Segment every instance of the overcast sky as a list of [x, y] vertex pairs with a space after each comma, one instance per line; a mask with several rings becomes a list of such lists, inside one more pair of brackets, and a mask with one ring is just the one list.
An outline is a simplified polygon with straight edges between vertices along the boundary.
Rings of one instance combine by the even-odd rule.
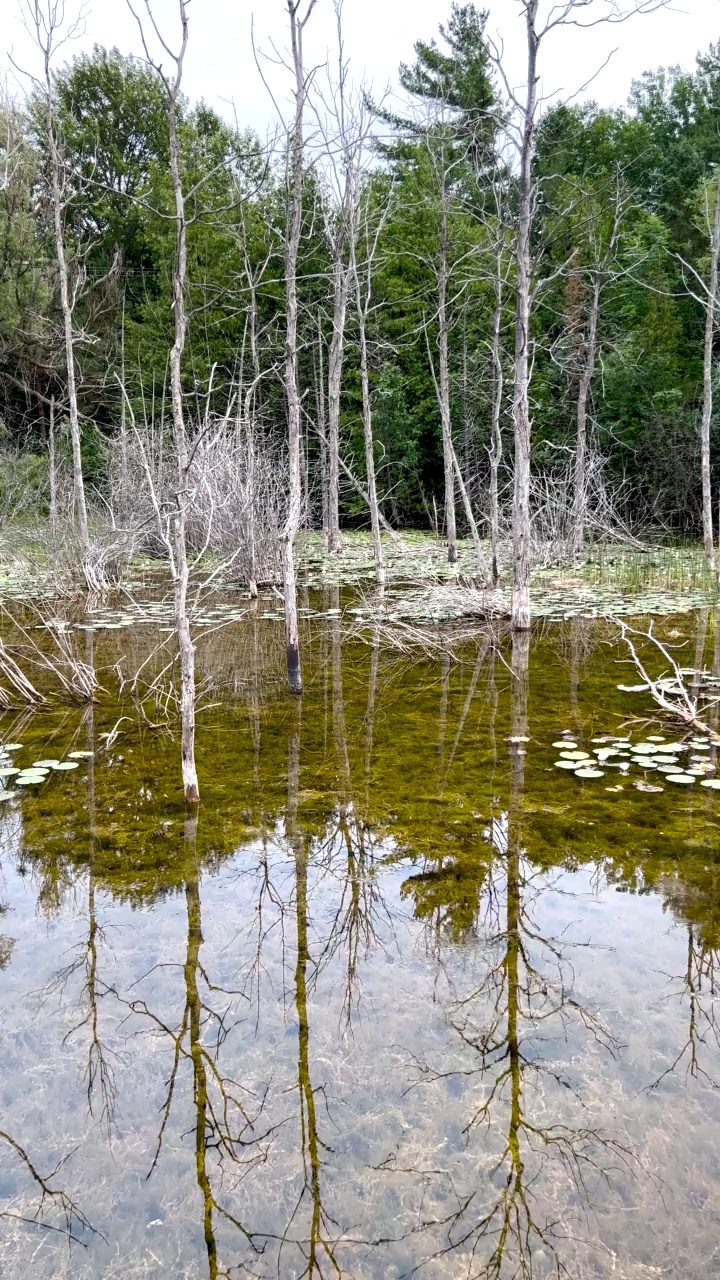
[[[720, 39], [720, 0], [670, 0], [672, 5], [655, 13], [631, 19], [626, 25], [583, 31], [573, 28], [551, 34], [541, 52], [542, 85], [546, 95], [572, 95], [591, 77], [615, 48], [611, 61], [581, 97], [593, 97], [604, 105], [625, 105], [632, 80], [644, 70], [679, 64], [692, 69], [696, 54]], [[252, 31], [258, 53], [271, 59], [273, 42], [282, 53], [286, 47], [286, 0], [192, 0], [185, 88], [191, 99], [203, 98], [226, 116], [236, 111], [239, 124], [265, 133], [276, 112], [256, 68], [252, 46]], [[412, 59], [414, 40], [432, 38], [449, 15], [451, 0], [345, 0], [344, 21], [346, 47], [354, 76], [372, 82], [376, 95], [396, 81], [398, 63]], [[62, 58], [96, 43], [118, 46], [123, 53], [141, 53], [137, 28], [124, 0], [89, 0], [84, 35], [63, 51]], [[487, 31], [504, 43], [506, 69], [513, 84], [523, 81], [524, 31], [518, 0], [484, 0], [491, 13]], [[1, 53], [9, 66], [8, 54], [25, 67], [33, 66], [33, 52], [18, 16], [25, 0], [0, 0]], [[323, 61], [334, 40], [333, 0], [318, 0], [306, 32], [307, 61]], [[153, 9], [170, 43], [177, 32], [177, 0], [153, 0]], [[286, 105], [289, 88], [288, 75], [264, 60], [265, 73], [281, 106]], [[74, 0], [66, 0], [68, 15], [78, 11]]]

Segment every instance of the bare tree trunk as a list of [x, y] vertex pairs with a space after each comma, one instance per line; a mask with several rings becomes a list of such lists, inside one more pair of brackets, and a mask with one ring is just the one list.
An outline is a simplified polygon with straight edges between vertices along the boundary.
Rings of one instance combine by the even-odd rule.
[[[598, 273], [595, 279], [588, 325], [585, 364], [580, 378], [577, 407], [577, 427], [574, 472], [573, 519], [572, 540], [572, 553], [574, 560], [582, 553], [584, 542], [586, 507], [587, 408], [590, 389], [595, 370], [597, 343], [597, 333], [600, 305], [601, 281]], [[711, 517], [710, 544], [712, 554], [712, 519]]]
[[328, 358], [328, 551], [339, 554], [342, 550], [339, 519], [339, 441], [341, 381], [344, 353], [344, 341], [349, 283], [349, 271], [342, 261], [342, 256], [345, 237], [339, 237], [339, 242], [335, 247], [336, 260], [333, 266], [334, 303], [333, 310], [333, 329]]
[[[121, 473], [121, 493], [126, 501], [128, 472], [127, 461], [127, 439], [126, 406], [125, 394], [121, 389], [120, 445]], [[121, 324], [121, 388], [126, 388], [125, 331], [125, 297], [123, 294], [123, 300]]]
[[[370, 298], [371, 282], [368, 278], [366, 297], [362, 300], [358, 272], [355, 268], [356, 292], [360, 346], [360, 360], [363, 408], [363, 424], [367, 481], [367, 494], [370, 514], [376, 577], [377, 584], [382, 588], [385, 583], [385, 569], [381, 536], [376, 484], [372, 414], [372, 409], [369, 382], [366, 327], [367, 314]], [[371, 263], [368, 262], [368, 276], [371, 271]]]
[[49, 465], [49, 516], [51, 532], [54, 536], [56, 531], [57, 517], [57, 481], [55, 439], [55, 401], [53, 395], [50, 402], [48, 448], [49, 455], [48, 459]]
[[710, 440], [713, 406], [713, 350], [718, 280], [718, 261], [720, 253], [720, 178], [717, 178], [714, 225], [711, 244], [711, 262], [706, 314], [704, 349], [703, 403], [701, 425], [701, 456], [703, 535], [705, 555], [709, 568], [714, 566], [713, 524], [711, 481]]
[[467, 323], [467, 305], [464, 310], [463, 333], [463, 358], [462, 393], [463, 441], [463, 464], [466, 475], [470, 475], [473, 465], [473, 453], [474, 427], [473, 416], [470, 410], [469, 395]]
[[187, 605], [189, 574], [186, 532], [188, 479], [190, 462], [186, 435], [182, 386], [182, 363], [187, 333], [185, 294], [187, 275], [187, 229], [183, 186], [179, 164], [179, 142], [177, 134], [177, 107], [184, 57], [188, 39], [187, 0], [181, 0], [182, 46], [177, 61], [177, 74], [168, 96], [168, 122], [170, 165], [175, 202], [176, 250], [173, 278], [173, 304], [175, 324], [175, 338], [170, 355], [170, 374], [174, 440], [178, 478], [177, 509], [174, 522], [175, 577], [174, 588], [174, 610], [181, 665], [181, 720], [182, 732], [181, 751], [183, 784], [186, 803], [193, 804], [200, 800], [195, 760], [195, 650], [192, 640]]
[[256, 551], [255, 504], [255, 451], [254, 424], [246, 414], [246, 465], [248, 496], [248, 587], [250, 596], [253, 600], [258, 598]]
[[295, 112], [292, 141], [291, 168], [291, 196], [285, 254], [286, 296], [286, 331], [285, 374], [288, 418], [289, 478], [288, 514], [281, 538], [284, 592], [288, 688], [290, 693], [302, 693], [302, 677], [299, 644], [296, 580], [294, 558], [294, 542], [299, 526], [301, 510], [301, 408], [298, 378], [297, 327], [298, 312], [297, 291], [297, 267], [302, 224], [303, 183], [304, 107], [307, 88], [303, 63], [302, 40], [304, 29], [316, 1], [310, 0], [302, 20], [298, 17], [301, 0], [287, 0], [295, 81]]
[[329, 497], [328, 474], [328, 453], [326, 427], [323, 345], [322, 325], [318, 316], [318, 357], [316, 371], [316, 413], [320, 443], [321, 501], [321, 509], [322, 529], [326, 547], [329, 549]]
[[74, 346], [73, 321], [74, 299], [70, 285], [64, 233], [63, 163], [59, 145], [58, 128], [53, 107], [53, 91], [50, 62], [54, 35], [55, 10], [51, 15], [50, 28], [43, 24], [37, 0], [33, 12], [37, 17], [38, 43], [44, 55], [45, 87], [47, 102], [47, 126], [50, 157], [53, 223], [63, 325], [69, 418], [72, 450], [74, 507], [84, 562], [89, 562], [90, 548], [87, 513], [82, 467], [81, 432], [78, 409]]
[[451, 439], [452, 456], [454, 471], [460, 491], [465, 514], [470, 530], [474, 548], [476, 565], [478, 575], [483, 574], [483, 558], [481, 541], [468, 491], [464, 481], [455, 449]]
[[447, 213], [444, 171], [442, 177], [440, 250], [437, 274], [438, 296], [439, 393], [443, 449], [445, 488], [445, 520], [448, 549], [448, 562], [454, 564], [457, 560], [457, 542], [455, 500], [455, 470], [453, 462], [453, 450], [450, 398], [449, 361], [449, 342], [447, 312], [448, 255]]
[[530, 501], [530, 467], [531, 423], [529, 397], [530, 359], [530, 320], [532, 279], [531, 238], [533, 203], [532, 166], [537, 98], [537, 64], [538, 38], [536, 23], [539, 0], [527, 0], [525, 7], [528, 52], [527, 91], [521, 146], [517, 250], [517, 284], [514, 373], [515, 377], [513, 408], [514, 418], [515, 454], [513, 514], [513, 547], [514, 569], [511, 614], [512, 630], [524, 630], [530, 628], [530, 578], [531, 556]]
[[501, 420], [503, 389], [503, 371], [501, 345], [501, 332], [503, 297], [502, 292], [502, 245], [497, 249], [496, 298], [492, 332], [493, 396], [491, 430], [491, 441], [489, 453], [490, 469], [490, 518], [491, 570], [493, 586], [497, 586], [499, 579], [499, 502], [498, 483], [499, 469], [502, 459], [502, 443]]
[[[160, 66], [152, 60], [143, 24], [130, 4], [130, 9], [137, 22], [147, 61], [153, 68], [165, 91], [169, 149], [169, 163], [175, 207], [174, 216], [176, 244], [173, 271], [173, 308], [175, 333], [169, 359], [173, 438], [177, 475], [172, 543], [166, 542], [173, 580], [174, 596], [174, 620], [179, 650], [181, 674], [181, 757], [183, 786], [186, 805], [196, 805], [200, 799], [195, 759], [195, 714], [196, 710], [195, 657], [187, 603], [189, 574], [186, 533], [190, 462], [185, 421], [182, 382], [182, 366], [187, 334], [186, 290], [187, 280], [187, 226], [184, 191], [180, 166], [180, 148], [177, 127], [177, 112], [188, 40], [188, 0], [179, 0], [181, 39], [179, 52], [174, 55], [163, 40], [163, 48], [175, 64], [175, 74], [170, 80]], [[157, 27], [148, 2], [148, 15], [156, 35]], [[165, 413], [161, 413], [160, 438]]]

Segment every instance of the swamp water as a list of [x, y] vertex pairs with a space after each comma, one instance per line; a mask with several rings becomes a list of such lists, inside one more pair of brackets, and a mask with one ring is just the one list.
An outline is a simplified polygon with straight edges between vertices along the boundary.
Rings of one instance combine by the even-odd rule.
[[[186, 821], [179, 793], [179, 745], [140, 721], [130, 701], [0, 720], [0, 733], [17, 767], [74, 756], [78, 766], [24, 787], [0, 806], [0, 1022], [0, 1274], [3, 1280], [168, 1277], [480, 1277], [673, 1278], [720, 1275], [720, 1038], [715, 1020], [715, 966], [720, 958], [720, 791], [670, 784], [655, 770], [604, 768], [585, 781], [555, 767], [563, 733], [590, 754], [595, 736], [689, 738], [656, 717], [647, 695], [617, 690], [635, 677], [603, 624], [579, 619], [535, 632], [529, 652], [482, 648], [465, 663], [411, 661], [362, 644], [342, 645], [339, 618], [304, 623], [305, 695], [292, 703], [282, 689], [282, 624], [259, 619], [237, 623], [198, 641], [203, 704], [197, 738], [202, 803], [197, 821]], [[101, 684], [111, 689], [118, 660], [134, 671], [156, 637], [153, 626], [88, 633]], [[713, 618], [666, 619], [662, 633], [689, 642], [682, 655], [713, 665]]]

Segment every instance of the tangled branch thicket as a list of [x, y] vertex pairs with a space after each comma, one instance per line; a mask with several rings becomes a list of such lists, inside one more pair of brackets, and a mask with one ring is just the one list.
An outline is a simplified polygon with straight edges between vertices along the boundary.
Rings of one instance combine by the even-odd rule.
[[[187, 513], [187, 547], [198, 557], [209, 551], [232, 565], [233, 576], [254, 583], [273, 583], [280, 574], [280, 537], [287, 497], [287, 461], [279, 445], [255, 434], [249, 425], [240, 430], [222, 420], [198, 430], [190, 446], [189, 491], [184, 497]], [[112, 455], [109, 478], [109, 501], [115, 529], [133, 531], [136, 549], [164, 556], [171, 522], [177, 507], [177, 464], [171, 443], [162, 429], [141, 434], [136, 429]]]

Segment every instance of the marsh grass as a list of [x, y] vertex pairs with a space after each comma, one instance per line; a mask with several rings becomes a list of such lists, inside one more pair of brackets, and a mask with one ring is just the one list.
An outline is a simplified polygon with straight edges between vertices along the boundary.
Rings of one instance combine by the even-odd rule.
[[716, 574], [709, 569], [700, 543], [681, 546], [658, 546], [644, 553], [629, 549], [619, 549], [598, 544], [583, 564], [580, 571], [584, 581], [600, 586], [613, 586], [629, 592], [651, 589], [681, 591], [706, 591], [710, 601], [718, 595], [718, 582]]

